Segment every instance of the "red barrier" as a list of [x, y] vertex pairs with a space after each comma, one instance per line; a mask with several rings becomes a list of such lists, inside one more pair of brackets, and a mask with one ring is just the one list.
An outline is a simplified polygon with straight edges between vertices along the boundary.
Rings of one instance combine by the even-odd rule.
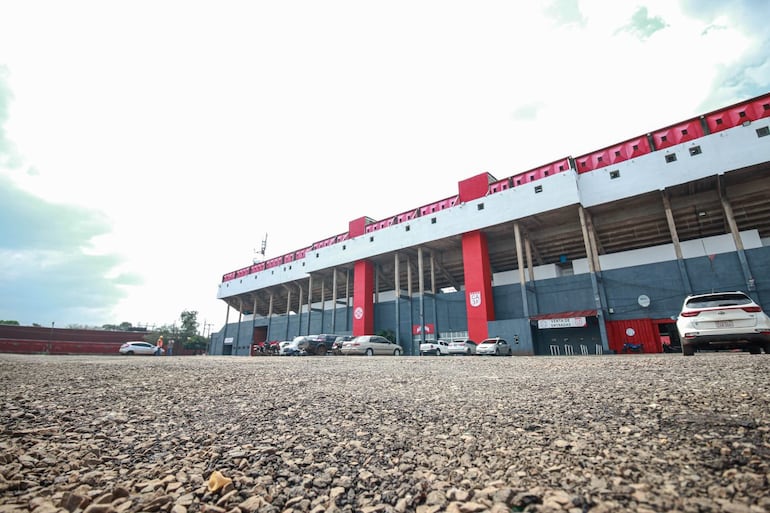
[[766, 117], [770, 117], [770, 96], [766, 96], [710, 114], [705, 116], [706, 122], [710, 132], [714, 133], [743, 124], [745, 122], [751, 122]]
[[281, 265], [282, 263], [282, 258], [284, 257], [280, 256], [282, 257], [277, 257], [270, 259], [265, 262], [265, 268], [268, 269], [276, 267]]
[[420, 216], [428, 215], [451, 207], [456, 205], [459, 196], [455, 196], [442, 200], [423, 206], [419, 208]]
[[405, 222], [413, 219], [418, 216], [417, 215], [417, 210], [411, 210], [397, 215], [396, 218], [396, 222], [399, 223]]
[[510, 180], [511, 179], [508, 178], [495, 182], [489, 185], [488, 194], [493, 194], [510, 188]]
[[678, 144], [699, 138], [705, 135], [699, 119], [694, 119], [689, 121], [685, 122], [662, 129], [652, 133], [653, 142], [657, 151]]
[[609, 153], [610, 163], [614, 164], [650, 153], [651, 149], [649, 142], [646, 136], [640, 136], [640, 137], [633, 139], [624, 142], [609, 148]]
[[553, 175], [559, 173], [567, 171], [570, 169], [569, 159], [566, 158], [538, 168], [541, 177], [545, 177]]

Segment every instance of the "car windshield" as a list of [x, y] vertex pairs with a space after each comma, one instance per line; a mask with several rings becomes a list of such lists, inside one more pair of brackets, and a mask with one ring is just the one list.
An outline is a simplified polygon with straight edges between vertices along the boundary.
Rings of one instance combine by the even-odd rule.
[[697, 297], [695, 297], [689, 300], [686, 305], [689, 308], [710, 308], [717, 307], [734, 306], [750, 304], [753, 302], [750, 298], [742, 294], [736, 294], [719, 294]]

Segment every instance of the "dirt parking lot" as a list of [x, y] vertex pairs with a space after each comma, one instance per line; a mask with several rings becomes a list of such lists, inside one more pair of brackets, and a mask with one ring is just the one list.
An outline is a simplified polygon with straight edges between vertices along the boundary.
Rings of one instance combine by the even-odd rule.
[[770, 356], [741, 353], [704, 353], [688, 359], [676, 354], [566, 357], [161, 357], [0, 355], [0, 513], [19, 511], [112, 513], [133, 512], [352, 512], [611, 511], [770, 512]]

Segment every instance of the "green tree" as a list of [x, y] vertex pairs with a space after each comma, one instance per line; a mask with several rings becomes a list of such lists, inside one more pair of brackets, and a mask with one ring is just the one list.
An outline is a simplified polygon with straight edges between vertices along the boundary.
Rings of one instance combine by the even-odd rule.
[[395, 333], [393, 330], [387, 329], [385, 330], [381, 330], [375, 333], [376, 335], [381, 336], [389, 340], [390, 341], [395, 343], [396, 338]]
[[19, 326], [19, 322], [14, 320], [0, 320], [0, 324], [5, 325]]
[[181, 314], [181, 333], [183, 337], [188, 338], [198, 333], [198, 323], [197, 318], [198, 312], [185, 310]]
[[198, 324], [197, 318], [198, 312], [185, 310], [180, 314], [181, 326], [173, 325], [165, 325], [153, 330], [143, 337], [144, 341], [155, 344], [160, 336], [163, 336], [164, 344], [167, 345], [170, 340], [174, 340], [176, 349], [181, 347], [196, 351], [206, 350], [208, 346], [208, 339], [197, 334]]
[[185, 349], [191, 349], [197, 352], [200, 351], [205, 351], [208, 347], [208, 339], [200, 335], [196, 334], [187, 339], [184, 344]]

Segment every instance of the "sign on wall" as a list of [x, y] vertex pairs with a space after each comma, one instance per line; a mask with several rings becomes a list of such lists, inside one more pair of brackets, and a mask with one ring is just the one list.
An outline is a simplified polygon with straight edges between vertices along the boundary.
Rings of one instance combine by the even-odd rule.
[[570, 317], [572, 318], [538, 319], [538, 328], [541, 329], [568, 328], [579, 327], [586, 327], [586, 317]]
[[[435, 330], [434, 325], [435, 324], [425, 324], [425, 329], [424, 333], [427, 334], [433, 334]], [[421, 331], [421, 326], [419, 325], [413, 325], [412, 332], [413, 335], [419, 335]]]

